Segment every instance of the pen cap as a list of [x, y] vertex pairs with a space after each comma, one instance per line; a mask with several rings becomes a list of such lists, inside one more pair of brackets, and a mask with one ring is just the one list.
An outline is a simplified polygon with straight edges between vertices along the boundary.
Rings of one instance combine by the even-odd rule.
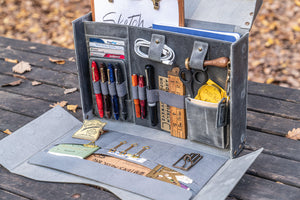
[[120, 63], [117, 63], [114, 68], [115, 77], [116, 81], [117, 84], [121, 84], [124, 80], [122, 74], [121, 68], [119, 64]]
[[137, 74], [133, 74], [132, 77], [132, 86], [134, 86], [134, 87], [138, 85], [138, 78]]
[[108, 77], [110, 82], [115, 82], [115, 80], [113, 66], [112, 64], [108, 64], [108, 67], [107, 71]]
[[154, 89], [155, 87], [155, 82], [154, 67], [151, 65], [146, 65], [145, 68], [146, 78], [146, 82], [148, 89]]

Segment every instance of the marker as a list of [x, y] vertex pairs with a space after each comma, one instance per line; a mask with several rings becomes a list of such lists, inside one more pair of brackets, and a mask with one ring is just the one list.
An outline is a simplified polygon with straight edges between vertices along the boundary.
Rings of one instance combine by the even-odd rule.
[[[141, 118], [144, 119], [146, 118], [146, 100], [142, 99], [142, 101], [140, 98], [139, 102], [140, 100], [141, 112]], [[143, 75], [140, 75], [139, 78], [139, 87], [141, 88], [145, 87], [145, 79]]]
[[[116, 94], [114, 95], [111, 96], [111, 97], [113, 108], [114, 116], [117, 121], [119, 118], [119, 111], [118, 98]], [[113, 84], [115, 81], [114, 72], [112, 64], [108, 64], [107, 74], [108, 76], [108, 80], [109, 84]]]
[[[154, 71], [154, 67], [151, 65], [146, 65], [145, 67], [146, 81], [147, 85], [147, 89], [150, 90], [155, 89], [155, 84]], [[151, 102], [151, 104], [148, 100], [149, 113], [150, 113], [151, 124], [152, 126], [156, 126], [158, 122], [157, 110], [157, 106], [156, 102]]]
[[[126, 95], [125, 95], [121, 97], [119, 95], [120, 103], [120, 107], [121, 113], [123, 120], [126, 120], [127, 118], [127, 112], [126, 101], [125, 103], [126, 99]], [[116, 84], [119, 85], [123, 83], [124, 81], [121, 69], [119, 64], [116, 64], [114, 69], [116, 81]]]
[[[135, 107], [136, 118], [140, 118], [141, 116], [141, 112], [139, 99], [137, 98], [138, 99], [134, 99], [134, 103]], [[138, 76], [135, 74], [133, 74], [132, 77], [132, 86], [134, 87], [138, 86]]]
[[[103, 91], [104, 107], [104, 109], [106, 117], [109, 118], [111, 117], [111, 104], [110, 97], [108, 93], [106, 94], [105, 95]], [[101, 82], [103, 83], [107, 82], [107, 75], [106, 71], [107, 73], [106, 67], [104, 63], [101, 63], [100, 66]], [[108, 91], [107, 85], [104, 85], [106, 91]]]
[[101, 91], [99, 75], [98, 69], [97, 65], [95, 61], [92, 61], [92, 66], [91, 64], [93, 84], [94, 92], [96, 97], [96, 101], [100, 118], [102, 118], [104, 117], [103, 102]]

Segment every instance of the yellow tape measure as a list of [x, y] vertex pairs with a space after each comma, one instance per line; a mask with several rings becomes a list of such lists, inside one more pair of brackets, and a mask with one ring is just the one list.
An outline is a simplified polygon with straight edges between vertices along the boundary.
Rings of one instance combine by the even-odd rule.
[[218, 85], [210, 79], [209, 79], [206, 84], [199, 88], [198, 93], [195, 99], [209, 102], [213, 103], [217, 103], [221, 101], [222, 98], [227, 97], [225, 90], [223, 89]]

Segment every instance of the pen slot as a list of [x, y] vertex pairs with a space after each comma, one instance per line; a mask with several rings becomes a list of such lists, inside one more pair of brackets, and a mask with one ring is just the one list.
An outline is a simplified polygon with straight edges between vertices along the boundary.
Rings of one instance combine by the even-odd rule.
[[100, 82], [102, 94], [104, 95], [108, 95], [109, 93], [108, 84], [107, 80], [106, 82]]
[[117, 95], [116, 87], [116, 83], [114, 82], [112, 83], [108, 83], [108, 90], [110, 95], [112, 96]]
[[226, 134], [227, 130], [226, 131], [227, 126], [217, 127], [218, 113], [218, 107], [219, 103], [213, 103], [187, 98], [186, 101], [186, 113], [188, 132], [188, 139], [194, 141], [203, 143], [220, 148], [226, 148], [227, 144]]
[[125, 97], [123, 96], [127, 95], [127, 86], [125, 80], [124, 82], [120, 84], [116, 84], [116, 88], [117, 96], [120, 97]]
[[147, 99], [146, 92], [146, 87], [145, 86], [143, 87], [138, 87], [138, 96], [139, 100], [146, 100]]

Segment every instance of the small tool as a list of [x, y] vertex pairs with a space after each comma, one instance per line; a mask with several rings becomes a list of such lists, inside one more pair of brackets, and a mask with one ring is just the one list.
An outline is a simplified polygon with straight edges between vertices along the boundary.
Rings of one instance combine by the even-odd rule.
[[133, 157], [138, 158], [140, 158], [140, 155], [145, 151], [148, 149], [150, 149], [150, 147], [149, 146], [145, 146], [142, 148], [143, 149], [133, 155]]
[[[134, 99], [134, 103], [135, 107], [136, 118], [140, 118], [141, 116], [141, 112], [139, 99], [137, 98], [138, 99]], [[138, 76], [135, 74], [133, 74], [132, 77], [132, 86], [134, 87], [138, 86]]]
[[[144, 119], [146, 118], [146, 100], [144, 99], [139, 99], [141, 110], [141, 118]], [[140, 88], [144, 88], [145, 86], [145, 79], [143, 75], [140, 75], [139, 78], [139, 86]], [[141, 95], [140, 92], [139, 95]]]
[[[104, 106], [105, 114], [107, 118], [110, 118], [111, 116], [111, 106], [110, 95], [108, 93], [106, 94], [105, 95], [103, 91]], [[104, 63], [101, 63], [100, 66], [101, 77], [101, 81], [102, 83], [106, 83], [107, 81], [107, 75], [106, 71], [107, 73], [106, 67]], [[107, 88], [104, 89], [107, 91], [108, 91], [107, 85], [103, 84], [101, 85]]]
[[138, 143], [133, 143], [135, 144], [131, 144], [131, 146], [123, 151], [120, 152], [121, 155], [126, 155], [129, 150], [138, 145], [136, 144]]
[[[117, 121], [119, 118], [119, 106], [117, 94], [114, 95], [112, 95], [111, 98], [112, 103], [113, 107], [114, 116]], [[112, 64], [108, 64], [107, 74], [108, 76], [108, 80], [109, 84], [113, 84], [115, 81], [114, 72]]]
[[187, 89], [190, 97], [194, 98], [193, 83], [194, 82], [196, 82], [199, 86], [199, 87], [203, 85], [207, 82], [208, 78], [208, 75], [206, 71], [200, 71], [192, 70], [185, 68], [181, 68], [179, 72], [179, 77], [180, 79]]
[[[211, 60], [205, 60], [203, 64], [203, 67], [211, 66], [215, 66], [218, 67], [223, 68], [227, 67], [229, 60], [229, 58], [225, 57], [221, 57]], [[190, 58], [186, 58], [185, 63], [186, 68], [189, 69], [190, 69]]]
[[[155, 89], [155, 84], [154, 67], [151, 65], [146, 65], [145, 67], [146, 81], [147, 89], [150, 90]], [[152, 103], [151, 104], [148, 100], [149, 113], [150, 113], [151, 124], [152, 126], [156, 126], [158, 122], [157, 109], [157, 104], [156, 102]]]
[[229, 58], [225, 57], [221, 57], [216, 59], [210, 60], [205, 60], [203, 64], [204, 70], [194, 70], [190, 69], [190, 58], [187, 58], [185, 61], [185, 66], [186, 68], [181, 69], [179, 73], [179, 76], [181, 80], [184, 84], [189, 92], [189, 95], [194, 98], [195, 94], [194, 96], [193, 80], [194, 81], [199, 85], [199, 88], [203, 85], [208, 81], [207, 66], [213, 66], [223, 68], [227, 67], [228, 61], [229, 63]]
[[103, 102], [101, 90], [99, 74], [97, 65], [95, 61], [92, 61], [91, 70], [92, 68], [92, 74], [93, 84], [94, 92], [96, 97], [96, 101], [100, 118], [102, 118], [104, 117]]
[[121, 143], [109, 150], [109, 152], [116, 152], [117, 148], [118, 148], [124, 144], [128, 143], [126, 142], [128, 141], [121, 141], [123, 142], [119, 142]]
[[[123, 83], [124, 81], [123, 76], [120, 65], [118, 64], [116, 64], [114, 69], [116, 81], [116, 84], [119, 85]], [[125, 103], [126, 99], [126, 95], [125, 95], [121, 97], [119, 97], [120, 101], [120, 107], [121, 113], [123, 120], [126, 120], [127, 116], [127, 112], [126, 101]]]
[[[187, 171], [192, 167], [198, 163], [203, 157], [204, 156], [202, 156], [198, 153], [192, 153], [188, 154], [185, 154], [177, 161], [172, 165], [173, 167]], [[177, 166], [178, 163], [182, 161], [184, 161], [184, 164], [181, 166]], [[189, 162], [190, 164], [187, 166], [186, 166]]]

